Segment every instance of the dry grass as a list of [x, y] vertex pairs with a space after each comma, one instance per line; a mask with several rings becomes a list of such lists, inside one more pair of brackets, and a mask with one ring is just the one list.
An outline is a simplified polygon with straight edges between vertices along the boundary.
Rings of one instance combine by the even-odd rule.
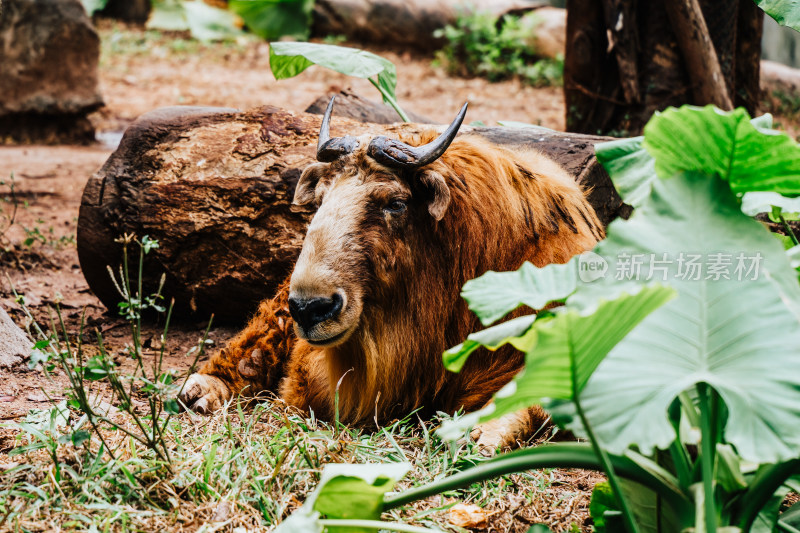
[[[328, 463], [410, 462], [414, 468], [399, 485], [399, 490], [429, 482], [487, 459], [470, 442], [454, 446], [439, 441], [432, 432], [438, 421], [422, 421], [414, 416], [377, 430], [339, 429], [296, 412], [275, 398], [265, 398], [248, 406], [237, 400], [209, 418], [187, 413], [172, 418], [167, 430], [171, 465], [159, 460], [154, 453], [120, 431], [105, 427], [100, 430], [116, 459], [101, 451], [101, 443], [96, 436], [76, 447], [64, 436], [81, 429], [81, 414], [71, 410], [64, 426], [50, 428], [50, 412], [29, 415], [29, 422], [55, 443], [55, 460], [46, 447], [19, 454], [5, 452], [9, 433], [16, 431], [16, 450], [43, 445], [44, 440], [19, 427], [4, 429], [4, 453], [0, 453], [0, 530], [23, 531], [79, 530], [95, 525], [98, 531], [123, 531], [128, 530], [211, 531], [254, 530], [274, 526], [300, 505], [315, 486], [323, 466]], [[448, 522], [447, 510], [459, 501], [481, 505], [489, 519], [489, 531], [525, 531], [534, 523], [546, 523], [556, 531], [590, 531], [586, 521], [590, 489], [601, 476], [581, 471], [552, 470], [514, 474], [435, 497], [384, 514], [384, 518], [451, 531], [464, 531]], [[120, 412], [110, 417], [130, 431], [138, 430], [126, 414]]]

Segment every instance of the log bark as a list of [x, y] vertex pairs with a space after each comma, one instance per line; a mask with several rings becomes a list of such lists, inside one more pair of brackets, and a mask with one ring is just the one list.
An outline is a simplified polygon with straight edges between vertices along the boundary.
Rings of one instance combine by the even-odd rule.
[[738, 19], [736, 31], [736, 43], [734, 72], [735, 80], [733, 93], [734, 97], [734, 107], [744, 107], [753, 113], [758, 110], [761, 99], [760, 85], [761, 75], [761, 40], [763, 32], [764, 14], [758, 6], [752, 1], [740, 0], [738, 10]]
[[[290, 272], [301, 246], [305, 228], [314, 211], [309, 207], [291, 207], [294, 189], [303, 168], [314, 160], [320, 117], [266, 106], [245, 112], [210, 108], [165, 108], [144, 115], [128, 128], [120, 145], [100, 171], [88, 180], [81, 203], [77, 237], [80, 264], [90, 287], [109, 309], [115, 309], [120, 298], [107, 269], [117, 271], [121, 261], [121, 245], [114, 240], [126, 233], [157, 239], [161, 245], [146, 257], [144, 270], [145, 292], [154, 290], [162, 273], [166, 274], [165, 294], [176, 299], [176, 313], [205, 319], [213, 312], [220, 321], [236, 322], [246, 319], [261, 299], [268, 297]], [[604, 224], [627, 211], [606, 174], [594, 157], [594, 144], [606, 138], [559, 133], [539, 128], [463, 128], [509, 148], [536, 147], [557, 160], [582, 183], [592, 187], [590, 199]], [[431, 126], [416, 124], [377, 125], [334, 116], [331, 134], [413, 134]]]
[[773, 92], [778, 91], [789, 97], [800, 98], [800, 69], [796, 69], [773, 61], [763, 60], [760, 65], [761, 71], [761, 90], [768, 95]]
[[[348, 118], [361, 122], [369, 122], [379, 124], [390, 124], [403, 121], [392, 107], [379, 102], [364, 98], [346, 89], [339, 92], [321, 96], [310, 105], [305, 111], [307, 113], [323, 115], [331, 97], [335, 94], [336, 98], [336, 116]], [[411, 121], [418, 123], [434, 123], [430, 118], [405, 110]]]

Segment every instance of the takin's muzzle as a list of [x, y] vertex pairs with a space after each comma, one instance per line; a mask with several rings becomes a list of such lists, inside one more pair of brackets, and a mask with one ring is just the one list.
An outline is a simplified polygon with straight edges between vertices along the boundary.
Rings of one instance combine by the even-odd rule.
[[318, 325], [328, 320], [336, 319], [343, 308], [343, 299], [338, 293], [334, 293], [331, 297], [326, 297], [304, 298], [296, 296], [290, 296], [288, 300], [289, 310], [294, 321], [305, 331], [310, 331]]

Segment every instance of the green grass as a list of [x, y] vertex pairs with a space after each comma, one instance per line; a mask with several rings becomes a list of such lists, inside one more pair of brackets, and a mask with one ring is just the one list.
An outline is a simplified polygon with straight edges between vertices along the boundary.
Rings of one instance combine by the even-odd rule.
[[[21, 429], [13, 460], [20, 463], [0, 473], [0, 519], [8, 529], [19, 531], [46, 531], [52, 520], [58, 520], [65, 529], [82, 529], [92, 523], [101, 531], [174, 529], [178, 527], [197, 527], [207, 523], [215, 513], [231, 526], [251, 528], [276, 525], [304, 501], [304, 495], [312, 491], [324, 464], [332, 462], [361, 463], [412, 462], [413, 470], [402, 484], [403, 488], [429, 482], [487, 459], [469, 442], [452, 448], [431, 435], [438, 421], [421, 421], [414, 415], [377, 430], [343, 429], [337, 433], [330, 425], [296, 412], [272, 397], [248, 406], [236, 399], [211, 417], [203, 417], [188, 413], [172, 418], [164, 433], [171, 459], [171, 468], [150, 449], [118, 430], [101, 426], [101, 431], [116, 458], [103, 451], [97, 436], [75, 446], [69, 436], [82, 421], [81, 413], [71, 411], [65, 424], [52, 429], [46, 421], [38, 424], [39, 436]], [[471, 502], [483, 507], [502, 505], [512, 495], [529, 505], [546, 495], [552, 485], [548, 472], [520, 474], [497, 479], [386, 514], [385, 518], [448, 529], [446, 510], [457, 502]], [[132, 432], [137, 428], [121, 414], [114, 419]], [[52, 457], [44, 440], [56, 443]], [[567, 499], [574, 495], [567, 490], [554, 498]]]

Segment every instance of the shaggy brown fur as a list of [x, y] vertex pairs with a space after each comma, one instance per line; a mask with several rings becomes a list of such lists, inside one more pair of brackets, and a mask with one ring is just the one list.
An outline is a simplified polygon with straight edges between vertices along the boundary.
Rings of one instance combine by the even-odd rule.
[[[582, 190], [558, 164], [536, 152], [512, 152], [470, 135], [459, 136], [439, 160], [415, 172], [398, 172], [379, 165], [365, 153], [368, 139], [346, 159], [308, 170], [302, 178], [321, 207], [316, 217], [352, 215], [356, 230], [336, 237], [349, 240], [334, 250], [333, 237], [312, 223], [297, 268], [312, 268], [326, 245], [326, 257], [335, 254], [333, 277], [363, 306], [354, 329], [341, 344], [318, 348], [294, 336], [287, 305], [289, 283], [283, 285], [274, 299], [264, 302], [245, 330], [206, 363], [184, 394], [186, 405], [206, 399], [194, 408], [204, 410], [216, 408], [233, 394], [275, 390], [290, 404], [326, 417], [333, 417], [333, 399], [338, 384], [342, 419], [354, 423], [389, 420], [421, 407], [426, 411], [476, 410], [484, 404], [523, 367], [523, 355], [509, 347], [493, 352], [482, 350], [474, 353], [458, 375], [444, 370], [441, 353], [482, 327], [460, 296], [463, 284], [489, 270], [502, 271], [518, 269], [525, 260], [538, 266], [569, 261], [572, 256], [592, 248], [604, 232]], [[499, 434], [490, 444], [505, 444], [540, 427], [546, 415], [536, 408], [493, 425], [491, 430]], [[408, 212], [399, 217], [377, 216], [372, 204], [384, 205], [396, 194], [408, 195]], [[417, 146], [433, 140], [435, 131], [404, 142]], [[335, 212], [329, 203], [345, 200], [354, 204]], [[316, 248], [317, 256], [306, 256], [306, 248]], [[296, 269], [293, 286], [301, 275]]]

